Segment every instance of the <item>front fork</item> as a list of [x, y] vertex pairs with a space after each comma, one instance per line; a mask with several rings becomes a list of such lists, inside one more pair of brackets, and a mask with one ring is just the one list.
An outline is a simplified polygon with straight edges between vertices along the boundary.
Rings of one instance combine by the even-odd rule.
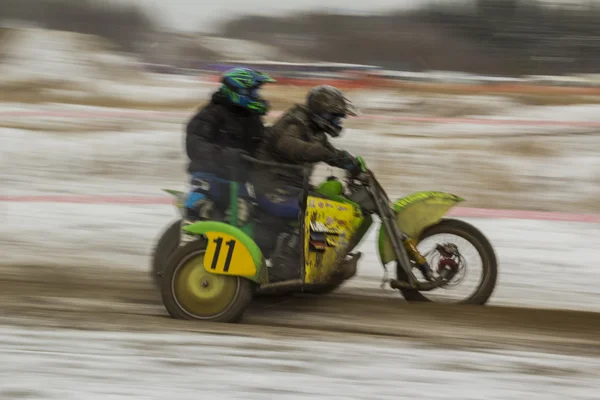
[[400, 231], [395, 224], [395, 220], [393, 220], [391, 226], [394, 232], [393, 236], [399, 237], [399, 241], [402, 245], [396, 253], [397, 260], [399, 261], [408, 279], [408, 283], [415, 288], [418, 286], [418, 281], [412, 272], [412, 267], [413, 265], [410, 260], [411, 257], [416, 262], [417, 266], [427, 281], [432, 282], [434, 278], [431, 267], [428, 262], [418, 249], [417, 249], [415, 240]]
[[431, 267], [428, 262], [418, 249], [417, 249], [415, 240], [407, 236], [403, 241], [405, 247], [408, 252], [416, 262], [419, 269], [426, 279], [431, 282], [434, 278], [433, 273]]
[[430, 267], [427, 261], [419, 251], [416, 246], [416, 242], [411, 238], [399, 229], [396, 223], [395, 215], [388, 204], [381, 204], [384, 200], [375, 195], [373, 197], [380, 216], [392, 245], [393, 250], [397, 260], [406, 274], [408, 287], [416, 289], [422, 286], [412, 272], [412, 265], [409, 256], [416, 261], [419, 268], [425, 277], [429, 282], [433, 282], [433, 275]]

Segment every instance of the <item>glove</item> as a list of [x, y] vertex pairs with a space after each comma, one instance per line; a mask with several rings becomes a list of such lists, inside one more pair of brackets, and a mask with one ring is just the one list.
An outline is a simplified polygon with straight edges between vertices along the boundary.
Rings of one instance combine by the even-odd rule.
[[366, 162], [364, 160], [362, 156], [359, 156], [355, 158], [355, 163], [356, 163], [360, 173], [364, 173], [367, 172]]
[[346, 151], [340, 150], [336, 152], [335, 157], [335, 164], [340, 168], [348, 170], [353, 168], [353, 163], [354, 157], [349, 153]]
[[346, 170], [352, 174], [358, 174], [366, 171], [363, 159], [360, 156], [356, 158], [346, 151], [340, 151], [339, 155], [339, 159], [341, 168]]

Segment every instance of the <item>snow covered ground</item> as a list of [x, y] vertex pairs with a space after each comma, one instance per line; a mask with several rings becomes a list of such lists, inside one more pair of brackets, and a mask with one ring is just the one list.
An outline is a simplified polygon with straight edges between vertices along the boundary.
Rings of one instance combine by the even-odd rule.
[[[172, 332], [172, 321], [150, 316], [142, 322], [159, 325], [154, 334], [102, 326], [102, 313], [92, 329], [74, 330], [69, 318], [80, 319], [85, 326], [86, 314], [60, 320], [64, 306], [73, 301], [137, 316], [146, 308], [130, 304], [108, 304], [106, 299], [71, 297], [52, 285], [48, 290], [57, 290], [58, 304], [46, 297], [36, 298], [34, 288], [10, 300], [22, 304], [24, 317], [35, 324], [34, 314], [56, 319], [59, 328], [28, 328], [0, 315], [0, 399], [138, 399], [220, 397], [229, 399], [273, 397], [291, 399], [323, 397], [345, 399], [425, 398], [430, 399], [595, 399], [599, 388], [600, 360], [592, 355], [578, 356], [551, 350], [519, 351], [494, 338], [497, 349], [440, 347], [414, 340], [340, 334], [333, 339], [309, 339], [300, 331], [263, 338], [248, 336], [234, 327], [224, 335]], [[498, 124], [434, 120], [417, 122], [366, 118], [355, 121], [336, 144], [365, 156], [394, 198], [418, 190], [446, 190], [466, 197], [466, 206], [517, 208], [599, 213], [600, 173], [597, 105], [520, 108], [509, 102], [488, 101]], [[161, 188], [184, 188], [183, 126], [187, 112], [163, 113], [59, 104], [32, 105], [3, 103], [0, 109], [0, 195], [106, 195], [161, 196]], [[151, 248], [164, 227], [178, 216], [172, 205], [34, 203], [2, 201], [0, 205], [0, 242], [4, 253], [0, 263], [0, 278], [13, 267], [51, 269], [55, 267], [99, 277], [109, 268], [148, 272]], [[499, 259], [499, 281], [489, 305], [600, 312], [600, 271], [596, 266], [600, 223], [464, 218], [482, 230], [494, 245]], [[398, 301], [397, 291], [379, 288], [382, 272], [371, 233], [359, 249], [365, 253], [357, 276], [340, 290], [340, 294]], [[388, 115], [416, 117], [436, 108], [409, 102], [398, 102]], [[441, 326], [435, 318], [425, 317], [429, 336], [449, 337], [448, 326]], [[509, 119], [567, 122], [553, 126], [505, 122]], [[489, 334], [485, 321], [472, 322], [483, 339]], [[373, 100], [371, 110], [384, 109], [389, 102]], [[321, 165], [314, 180], [334, 171]], [[144, 96], [151, 99], [164, 89], [146, 89]], [[126, 97], [124, 85], [110, 89]], [[501, 329], [511, 330], [511, 319], [507, 319]], [[266, 313], [267, 324], [278, 317]], [[348, 319], [360, 324], [361, 314]], [[129, 93], [139, 97], [136, 87]]]
[[[162, 399], [166, 398], [285, 399], [323, 398], [340, 399], [598, 399], [600, 359], [590, 354], [584, 356], [548, 351], [443, 347], [381, 334], [377, 336], [337, 333], [310, 338], [300, 329], [253, 336], [234, 326], [220, 334], [194, 333], [191, 323], [174, 330], [175, 321], [143, 313], [157, 305], [106, 301], [112, 297], [87, 298], [85, 293], [64, 293], [56, 282], [29, 281], [9, 276], [17, 265], [19, 271], [78, 271], [65, 290], [77, 287], [77, 276], [106, 276], [106, 269], [148, 271], [150, 250], [164, 227], [178, 216], [171, 205], [60, 204], [1, 201], [0, 206], [0, 281], [15, 288], [3, 298], [0, 326], [0, 399]], [[518, 208], [600, 213], [599, 104], [544, 107], [524, 106], [502, 97], [398, 97], [397, 93], [374, 91], [357, 93], [359, 106], [371, 114], [382, 113], [406, 120], [365, 118], [355, 121], [337, 144], [365, 156], [393, 197], [419, 190], [447, 190], [468, 198], [467, 206]], [[41, 104], [3, 103], [0, 107], [0, 195], [159, 195], [162, 187], [183, 188], [185, 162], [182, 150], [182, 130], [189, 112], [162, 113], [47, 103]], [[522, 220], [464, 218], [484, 231], [495, 247], [499, 258], [499, 281], [489, 305], [600, 311], [600, 270], [596, 267], [599, 251], [600, 224]], [[133, 73], [129, 60], [115, 56], [89, 38], [63, 33], [46, 36], [35, 30], [19, 36], [0, 69], [4, 85], [50, 79], [63, 85], [47, 88], [54, 97], [74, 101], [88, 97], [148, 102], [202, 101], [215, 86], [194, 79]], [[339, 293], [382, 299], [399, 296], [394, 290], [378, 290], [382, 270], [376, 255], [374, 237], [369, 235], [360, 249], [365, 252], [357, 277], [342, 288]], [[480, 338], [487, 338], [494, 324], [510, 332], [512, 319], [503, 320], [491, 311], [487, 319], [467, 320]], [[399, 316], [394, 302], [379, 323], [402, 325], [404, 319], [419, 312], [403, 308]], [[452, 327], [429, 315], [423, 317], [430, 335], [447, 338]], [[142, 320], [153, 333], [132, 331], [131, 326], [114, 329], [118, 319]], [[549, 337], [563, 328], [565, 320], [558, 317], [543, 325]], [[277, 318], [257, 314], [252, 321], [267, 320], [267, 325]], [[591, 324], [572, 335], [596, 332]], [[360, 310], [346, 319], [361, 324]], [[75, 303], [86, 311], [79, 314], [68, 309]], [[316, 179], [330, 172], [329, 168], [320, 167]], [[98, 307], [105, 309], [89, 326]], [[496, 347], [509, 347], [496, 336]], [[56, 329], [43, 328], [52, 318]], [[475, 123], [468, 118], [497, 119]], [[507, 119], [538, 120], [513, 123]], [[461, 336], [460, 329], [454, 326], [453, 335]], [[75, 319], [83, 329], [73, 329]]]
[[[596, 200], [600, 194], [599, 127], [559, 125], [555, 126], [526, 124], [498, 125], [468, 122], [435, 121], [415, 123], [389, 120], [364, 119], [352, 121], [343, 136], [333, 142], [337, 145], [364, 156], [392, 196], [400, 196], [414, 191], [434, 189], [453, 192], [466, 198], [469, 206], [534, 209], [550, 211], [585, 212], [600, 213], [600, 205]], [[183, 130], [191, 112], [170, 113], [52, 104], [37, 106], [18, 104], [4, 104], [0, 109], [0, 139], [2, 143], [0, 166], [5, 173], [1, 178], [6, 194], [31, 193], [45, 193], [158, 194], [161, 187], [181, 187], [185, 178], [185, 159], [183, 149]], [[520, 118], [527, 119], [599, 122], [599, 105], [550, 107], [544, 115], [535, 106], [530, 115], [522, 111]], [[318, 179], [334, 171], [322, 165], [314, 179]]]
[[127, 333], [63, 330], [53, 331], [0, 327], [0, 397], [5, 400], [30, 399], [115, 400], [176, 398], [183, 400], [202, 398], [217, 399], [316, 399], [484, 399], [488, 400], [521, 399], [533, 400], [596, 399], [600, 384], [598, 377], [600, 359], [593, 357], [547, 354], [526, 351], [450, 349], [433, 348], [412, 342], [379, 338], [375, 341], [348, 343], [280, 337], [275, 344], [272, 339], [244, 337], [233, 335], [142, 333]]

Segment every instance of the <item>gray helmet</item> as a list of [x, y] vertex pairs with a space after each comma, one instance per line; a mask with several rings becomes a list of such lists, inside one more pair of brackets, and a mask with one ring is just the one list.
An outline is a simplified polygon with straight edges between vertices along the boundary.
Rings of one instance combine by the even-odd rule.
[[338, 89], [329, 85], [322, 85], [312, 88], [307, 97], [307, 106], [311, 114], [311, 118], [316, 125], [326, 133], [334, 137], [338, 137], [342, 130], [342, 119], [349, 115], [352, 116], [357, 116], [357, 110], [349, 99]]

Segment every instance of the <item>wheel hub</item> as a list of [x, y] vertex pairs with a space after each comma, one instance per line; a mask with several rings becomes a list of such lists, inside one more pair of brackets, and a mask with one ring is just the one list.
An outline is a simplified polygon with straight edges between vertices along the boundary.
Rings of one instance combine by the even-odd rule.
[[444, 279], [450, 281], [456, 274], [459, 270], [459, 264], [455, 260], [448, 258], [442, 258], [438, 264], [438, 269], [437, 273]]
[[188, 276], [186, 284], [186, 288], [189, 293], [198, 299], [203, 299], [208, 300], [219, 296], [222, 291], [224, 283], [222, 277], [222, 276], [211, 274], [207, 272], [202, 265], [198, 266], [195, 266]]

